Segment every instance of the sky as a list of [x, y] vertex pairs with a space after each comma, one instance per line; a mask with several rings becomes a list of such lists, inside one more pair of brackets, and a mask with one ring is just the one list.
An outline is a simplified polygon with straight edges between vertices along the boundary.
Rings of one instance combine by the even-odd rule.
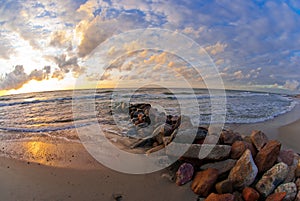
[[[158, 28], [182, 34], [194, 41], [201, 46], [212, 60], [226, 88], [251, 90], [256, 89], [264, 91], [300, 93], [300, 0], [251, 0], [247, 1], [233, 0], [104, 0], [42, 0], [38, 1], [30, 0], [0, 0], [0, 94], [20, 93], [25, 92], [96, 87], [114, 87], [120, 80], [125, 80], [128, 86], [147, 77], [154, 83], [168, 83], [168, 86], [179, 87], [180, 83], [175, 80], [180, 77], [190, 81], [193, 86], [203, 86], [203, 79], [212, 79], [194, 73], [191, 65], [179, 56], [162, 50], [146, 50], [139, 44], [132, 43], [117, 44], [101, 49], [102, 45], [120, 34], [137, 29]], [[96, 62], [100, 68], [87, 65], [86, 61], [94, 55], [95, 51], [104, 51], [109, 56], [100, 58]], [[113, 58], [116, 46], [121, 46], [127, 53], [119, 58]], [[107, 68], [103, 68], [107, 63], [111, 65]]]

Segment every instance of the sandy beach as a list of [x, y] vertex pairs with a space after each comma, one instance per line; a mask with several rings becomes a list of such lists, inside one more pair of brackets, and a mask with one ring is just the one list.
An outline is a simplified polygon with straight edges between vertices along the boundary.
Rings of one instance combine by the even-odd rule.
[[[21, 161], [10, 158], [0, 157], [0, 196], [0, 201], [35, 201], [54, 201], [52, 200], [65, 201], [69, 200], [76, 201], [100, 201], [118, 200], [143, 201], [155, 200], [159, 201], [174, 200], [197, 200], [197, 196], [190, 190], [190, 183], [180, 187], [161, 176], [166, 170], [144, 175], [133, 175], [120, 173], [112, 170], [100, 164], [85, 150], [83, 146], [77, 143], [65, 143], [63, 144], [55, 143], [38, 142], [30, 144], [20, 144], [16, 146], [24, 146], [24, 149], [18, 149], [24, 152], [24, 160], [28, 151], [32, 154], [36, 153], [34, 162]], [[267, 122], [243, 125], [228, 125], [226, 126], [242, 134], [249, 135], [252, 130], [261, 130], [267, 134], [270, 139], [276, 139], [280, 141], [285, 148], [291, 148], [300, 153], [299, 143], [300, 141], [299, 133], [300, 123], [299, 113], [300, 109], [299, 103], [292, 111]], [[128, 139], [122, 139], [118, 138], [113, 140], [121, 143], [116, 143], [121, 149], [127, 146], [132, 142]], [[56, 159], [51, 159], [51, 155], [60, 156]], [[117, 137], [114, 135], [109, 135], [108, 138], [112, 139]], [[34, 157], [31, 154], [28, 158]], [[8, 145], [5, 149], [9, 149]]]

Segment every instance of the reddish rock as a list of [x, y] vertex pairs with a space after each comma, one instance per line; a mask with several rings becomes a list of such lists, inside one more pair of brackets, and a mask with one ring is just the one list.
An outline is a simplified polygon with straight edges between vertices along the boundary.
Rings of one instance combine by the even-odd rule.
[[223, 130], [220, 135], [220, 141], [224, 144], [231, 145], [236, 141], [241, 141], [243, 140], [241, 135], [239, 133], [235, 133], [231, 130]]
[[247, 142], [243, 141], [237, 141], [233, 143], [231, 149], [231, 158], [234, 159], [239, 159], [247, 148], [248, 149], [251, 151], [252, 156], [256, 157], [256, 151], [253, 145]]
[[294, 156], [295, 152], [293, 150], [289, 149], [290, 150], [281, 150], [279, 153], [279, 155], [277, 161], [279, 162], [283, 162], [290, 166], [291, 165], [293, 164], [294, 160]]
[[194, 169], [192, 165], [189, 163], [183, 163], [179, 168], [176, 173], [176, 184], [179, 186], [183, 185], [190, 181], [192, 178], [194, 173]]
[[270, 141], [260, 150], [255, 158], [255, 162], [257, 166], [259, 173], [264, 172], [272, 167], [276, 161], [280, 151], [281, 146], [280, 142], [276, 141], [277, 140], [273, 140], [271, 141]]
[[228, 179], [233, 182], [233, 187], [236, 189], [241, 189], [252, 184], [256, 177], [258, 170], [253, 160], [251, 153], [249, 149], [247, 149], [237, 162], [230, 172]]
[[195, 194], [206, 197], [210, 192], [212, 187], [213, 187], [218, 177], [218, 172], [216, 169], [208, 168], [208, 169], [197, 173], [191, 185], [191, 188]]
[[246, 187], [245, 189], [244, 187], [242, 194], [245, 201], [256, 201], [258, 200], [260, 196], [258, 192], [254, 189], [250, 187]]
[[259, 152], [268, 142], [268, 139], [266, 135], [261, 131], [254, 130], [254, 132], [253, 130], [250, 137], [253, 144]]
[[212, 193], [204, 200], [207, 201], [234, 201], [235, 199], [234, 195], [230, 194], [218, 194]]
[[233, 191], [233, 186], [232, 181], [231, 181], [227, 179], [228, 180], [224, 180], [220, 182], [215, 185], [216, 190], [218, 193], [219, 194], [232, 193]]
[[269, 195], [266, 199], [266, 201], [282, 201], [286, 195], [286, 192], [282, 192], [280, 193], [276, 193]]

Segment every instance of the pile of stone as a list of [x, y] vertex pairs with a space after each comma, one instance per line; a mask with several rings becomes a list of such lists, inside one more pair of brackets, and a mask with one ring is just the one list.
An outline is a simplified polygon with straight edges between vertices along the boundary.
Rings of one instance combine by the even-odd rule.
[[[210, 140], [190, 145], [182, 143], [173, 143], [168, 146], [167, 155], [172, 156], [179, 156], [176, 151], [191, 146], [185, 154], [180, 159], [180, 165], [176, 173], [176, 184], [180, 186], [189, 183], [193, 192], [199, 195], [199, 200], [212, 201], [255, 201], [259, 200], [276, 201], [300, 201], [300, 166], [299, 155], [290, 150], [281, 149], [281, 142], [274, 140], [269, 140], [263, 132], [254, 130], [250, 136], [244, 136], [229, 130], [223, 130], [219, 137], [210, 137], [214, 134], [208, 134], [206, 138], [218, 139], [215, 145], [210, 144]], [[205, 156], [205, 149], [212, 150]]]
[[129, 115], [135, 131], [147, 137], [138, 140], [131, 148], [142, 147], [148, 149], [147, 154], [154, 152], [166, 147], [165, 154], [169, 157], [175, 157], [180, 159], [169, 168], [176, 171], [167, 177], [174, 180], [178, 186], [185, 185], [190, 185], [192, 191], [199, 196], [198, 200], [213, 201], [258, 201], [262, 200], [273, 201], [300, 201], [300, 157], [292, 150], [281, 149], [281, 142], [274, 140], [269, 140], [267, 136], [261, 131], [253, 131], [250, 136], [244, 136], [230, 130], [224, 130], [218, 135], [213, 133], [209, 133], [205, 127], [200, 127], [194, 128], [189, 118], [185, 116], [178, 116], [166, 115], [151, 107], [151, 104], [134, 104], [129, 106]]

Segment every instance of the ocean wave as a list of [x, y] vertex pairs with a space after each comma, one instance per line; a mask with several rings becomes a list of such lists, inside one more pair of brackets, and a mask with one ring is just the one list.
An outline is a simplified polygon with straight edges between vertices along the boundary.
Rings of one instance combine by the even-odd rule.
[[107, 97], [108, 96], [98, 95], [93, 95], [89, 96], [85, 96], [69, 97], [64, 97], [49, 99], [42, 99], [32, 100], [26, 101], [26, 98], [24, 101], [16, 102], [0, 103], [0, 107], [10, 106], [19, 105], [27, 105], [31, 104], [46, 103], [54, 102], [65, 101], [79, 100], [92, 99], [90, 100], [97, 99], [103, 99]]
[[57, 127], [50, 127], [32, 128], [23, 128], [5, 127], [0, 127], [0, 130], [9, 132], [13, 132], [30, 133], [36, 133], [49, 132], [65, 130], [73, 129], [81, 127], [89, 126], [98, 123], [98, 121], [96, 122], [83, 123], [79, 124], [77, 123], [75, 124], [69, 125]]

